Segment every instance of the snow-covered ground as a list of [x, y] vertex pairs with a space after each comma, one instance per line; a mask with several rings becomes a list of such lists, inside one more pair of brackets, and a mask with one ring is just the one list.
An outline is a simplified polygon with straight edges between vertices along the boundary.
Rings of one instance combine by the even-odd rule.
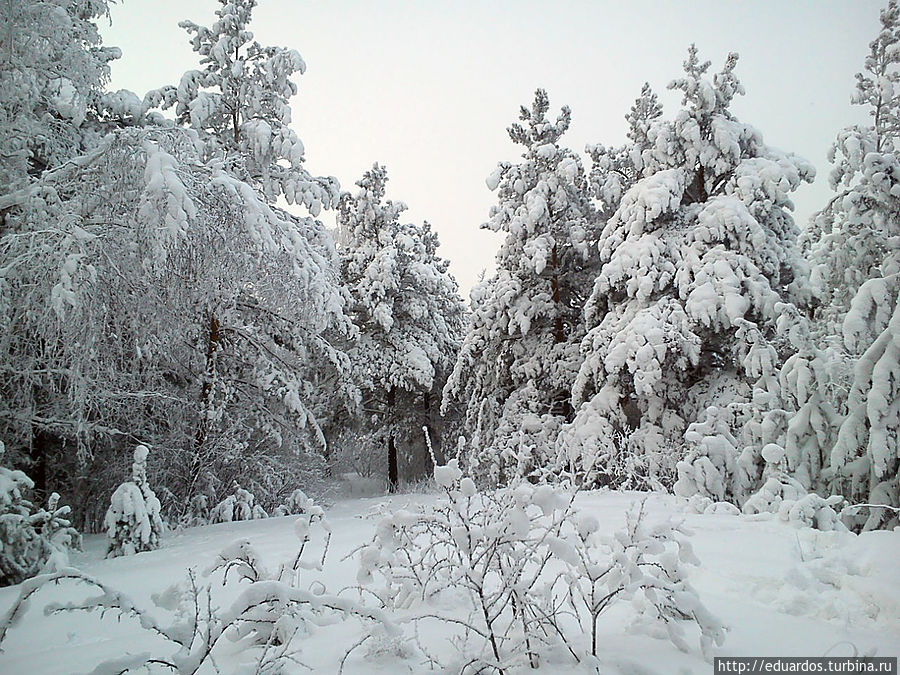
[[[795, 656], [900, 655], [900, 532], [879, 531], [859, 535], [802, 529], [767, 516], [755, 516], [683, 514], [701, 567], [692, 568], [690, 578], [704, 602], [730, 629], [721, 656]], [[105, 538], [87, 536], [84, 553], [73, 556], [72, 564], [163, 617], [166, 613], [154, 606], [151, 597], [184, 576], [189, 568], [202, 569], [214, 561], [218, 552], [237, 539], [248, 539], [272, 568], [298, 550], [293, 516], [195, 528], [168, 535], [161, 550], [105, 561]], [[128, 653], [159, 649], [132, 620], [81, 614], [43, 615], [44, 604], [84, 597], [85, 593], [66, 584], [42, 589], [5, 638], [0, 655], [0, 674], [67, 675], [91, 671], [102, 661]], [[628, 674], [711, 673], [713, 667], [703, 660], [692, 638], [693, 653], [682, 653], [644, 623], [636, 622], [628, 607], [617, 607], [601, 619], [602, 672]], [[357, 562], [346, 554], [372, 537], [379, 509], [433, 503], [435, 495], [415, 494], [340, 500], [326, 510], [333, 534], [325, 570], [305, 575], [304, 584], [319, 579], [331, 593], [356, 584]], [[644, 497], [649, 517], [663, 517], [683, 510], [673, 496], [591, 491], [578, 496], [578, 510], [593, 513], [610, 533], [620, 528], [628, 507]], [[303, 641], [300, 659], [315, 672], [335, 673], [346, 650], [361, 638], [366, 628], [354, 619], [318, 628]], [[354, 651], [346, 662], [345, 673], [429, 672], [420, 652], [374, 641]], [[454, 653], [441, 626], [432, 622], [420, 637], [441, 654]], [[562, 656], [545, 661], [547, 672], [596, 672], [592, 666], [576, 665]], [[19, 587], [0, 589], [0, 611], [4, 616], [18, 595]], [[220, 672], [237, 672], [237, 658], [223, 653]]]

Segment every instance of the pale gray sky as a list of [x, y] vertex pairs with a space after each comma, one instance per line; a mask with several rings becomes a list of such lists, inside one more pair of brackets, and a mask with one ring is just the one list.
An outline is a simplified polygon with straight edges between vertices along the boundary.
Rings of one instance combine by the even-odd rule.
[[[803, 155], [818, 167], [816, 184], [798, 191], [796, 219], [802, 223], [827, 200], [828, 149], [839, 128], [865, 120], [862, 109], [848, 104], [854, 79], [877, 29], [881, 0], [481, 0], [260, 0], [251, 27], [260, 43], [294, 47], [303, 55], [309, 70], [296, 80], [301, 91], [292, 102], [294, 126], [306, 146], [308, 170], [319, 175], [336, 175], [347, 190], [375, 160], [388, 166], [388, 197], [408, 203], [410, 221], [429, 220], [440, 234], [443, 252], [466, 295], [482, 269], [490, 269], [500, 238], [479, 228], [495, 200], [484, 181], [499, 160], [515, 159], [517, 152], [505, 131], [537, 87], [547, 88], [554, 111], [566, 103], [574, 113], [567, 144], [581, 153], [586, 143], [620, 144], [625, 138], [625, 114], [646, 80], [660, 94], [669, 115], [680, 100], [664, 88], [679, 73], [689, 44], [693, 41], [717, 71], [729, 50], [742, 55], [737, 71], [748, 93], [733, 106], [740, 119], [757, 127], [771, 145]], [[123, 58], [113, 64], [112, 89], [128, 88], [140, 94], [164, 84], [176, 84], [184, 71], [198, 66], [179, 21], [185, 18], [209, 26], [219, 5], [215, 0], [127, 0], [112, 7], [112, 27], [103, 26], [105, 43], [123, 48]]]

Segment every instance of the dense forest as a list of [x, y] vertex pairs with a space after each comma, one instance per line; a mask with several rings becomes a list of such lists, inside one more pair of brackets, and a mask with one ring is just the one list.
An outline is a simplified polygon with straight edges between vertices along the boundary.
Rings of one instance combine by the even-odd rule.
[[[762, 132], [733, 114], [734, 97], [744, 95], [737, 54], [714, 66], [692, 45], [669, 87], [682, 97], [676, 110], [665, 110], [648, 84], [625, 114], [629, 130], [624, 145], [593, 144], [582, 153], [565, 145], [572, 113], [539, 88], [507, 131], [521, 154], [486, 178], [497, 199], [482, 227], [503, 234], [495, 269], [463, 301], [430, 224], [406, 222], [404, 204], [387, 199], [388, 170], [376, 161], [362, 177], [318, 177], [291, 122], [290, 99], [306, 66], [297, 50], [260, 44], [249, 29], [256, 0], [223, 0], [208, 26], [182, 21], [197, 58], [178, 82], [141, 95], [105, 88], [119, 49], [102, 45], [96, 22], [109, 14], [108, 0], [21, 0], [0, 4], [0, 537], [0, 584], [16, 583], [36, 573], [85, 533], [107, 531], [112, 556], [156, 547], [165, 528], [303, 512], [306, 498], [343, 473], [378, 477], [389, 490], [432, 476], [435, 466], [456, 466], [481, 489], [515, 484], [673, 492], [699, 511], [783, 512], [814, 526], [841, 521], [851, 531], [894, 528], [900, 506], [900, 8], [890, 0], [852, 92], [836, 91], [870, 112], [870, 123], [846, 128], [830, 144], [832, 197], [807, 224], [793, 221], [791, 193], [816, 174], [808, 160], [765, 144]], [[321, 222], [324, 209], [336, 212], [336, 230]]]

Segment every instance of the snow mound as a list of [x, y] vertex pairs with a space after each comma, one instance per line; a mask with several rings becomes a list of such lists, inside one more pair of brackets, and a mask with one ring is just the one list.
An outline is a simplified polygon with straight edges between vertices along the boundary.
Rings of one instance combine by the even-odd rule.
[[808, 529], [797, 532], [797, 550], [800, 561], [781, 578], [772, 577], [751, 583], [749, 591], [754, 598], [786, 614], [813, 618], [848, 626], [885, 629], [900, 633], [900, 586], [897, 582], [896, 562], [900, 557], [900, 532], [876, 531], [855, 535], [845, 532], [829, 532]]

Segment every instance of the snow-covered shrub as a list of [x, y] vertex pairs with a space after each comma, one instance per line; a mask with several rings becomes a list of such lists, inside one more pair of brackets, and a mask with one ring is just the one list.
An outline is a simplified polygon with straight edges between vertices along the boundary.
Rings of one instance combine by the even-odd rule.
[[837, 509], [846, 502], [842, 496], [836, 495], [824, 498], [814, 493], [808, 493], [805, 487], [788, 472], [788, 457], [784, 449], [776, 444], [768, 444], [762, 450], [761, 455], [766, 463], [763, 475], [764, 482], [761, 488], [747, 499], [743, 506], [743, 512], [749, 514], [766, 513], [776, 513], [781, 520], [826, 531], [847, 529], [841, 519]]
[[[597, 618], [614, 602], [628, 599], [642, 604], [643, 613], [663, 621], [674, 644], [685, 649], [681, 620], [693, 621], [700, 627], [702, 652], [709, 658], [711, 645], [721, 643], [725, 635], [719, 622], [705, 609], [685, 577], [684, 563], [698, 563], [680, 535], [687, 531], [672, 522], [648, 525], [641, 509], [628, 515], [626, 527], [609, 540], [599, 535], [597, 519], [574, 510], [574, 494], [556, 486], [524, 483], [481, 493], [472, 479], [463, 475], [456, 459], [434, 469], [434, 478], [445, 494], [433, 507], [396, 511], [383, 516], [372, 541], [356, 550], [359, 563], [358, 581], [376, 596], [387, 609], [402, 610], [413, 623], [436, 621], [463, 629], [456, 641], [467, 664], [499, 670], [518, 665], [538, 666], [543, 655], [560, 646], [577, 661], [597, 653]], [[436, 610], [457, 603], [462, 592], [467, 613], [463, 618]]]
[[[71, 509], [67, 506], [58, 506], [59, 496], [56, 492], [50, 495], [47, 508], [35, 509], [33, 505], [25, 496], [34, 485], [30, 478], [21, 471], [9, 469], [0, 464], [0, 586], [15, 584], [38, 574], [55, 571], [68, 565], [68, 554], [71, 549], [80, 549], [81, 537], [66, 517]], [[0, 463], [5, 452], [5, 445], [0, 440]]]
[[628, 431], [616, 430], [610, 421], [614, 416], [612, 408], [604, 395], [597, 395], [579, 409], [572, 423], [563, 426], [556, 440], [556, 473], [572, 475], [583, 487], [606, 487], [625, 490], [667, 491], [674, 482], [676, 457], [680, 454], [669, 443], [652, 429], [641, 429]]
[[160, 502], [149, 485], [146, 474], [146, 464], [150, 449], [143, 445], [136, 445], [134, 452], [134, 462], [132, 466], [132, 480], [123, 483], [114, 491], [104, 522], [107, 535], [109, 539], [107, 557], [114, 557], [152, 550], [159, 548], [164, 526], [160, 510]]
[[[155, 673], [158, 666], [179, 674], [202, 672], [249, 672], [270, 674], [297, 672], [300, 650], [298, 640], [310, 634], [312, 626], [353, 617], [366, 623], [365, 634], [393, 635], [398, 632], [381, 611], [367, 608], [356, 602], [323, 592], [319, 581], [314, 588], [302, 588], [302, 570], [323, 568], [330, 538], [330, 527], [314, 506], [310, 513], [298, 519], [295, 528], [301, 543], [296, 553], [273, 572], [265, 568], [257, 551], [245, 540], [240, 540], [225, 548], [211, 565], [199, 574], [192, 568], [184, 580], [151, 597], [155, 605], [174, 617], [170, 623], [161, 622], [152, 611], [137, 605], [128, 596], [81, 572], [69, 569], [25, 583], [11, 609], [0, 621], [0, 644], [42, 587], [71, 582], [87, 586], [93, 593], [84, 600], [50, 604], [43, 609], [47, 616], [67, 612], [87, 613], [96, 612], [101, 620], [111, 615], [115, 620], [134, 619], [146, 633], [148, 648], [139, 654], [129, 654], [101, 663], [94, 672], [135, 672], [144, 667]], [[233, 660], [236, 652], [250, 652], [255, 671], [237, 670]], [[324, 536], [321, 552], [308, 550], [313, 524], [317, 524]], [[230, 667], [221, 667], [226, 657]]]
[[706, 496], [699, 494], [695, 494], [688, 498], [685, 507], [685, 512], [689, 513], [706, 514], [715, 514], [740, 515], [741, 511], [738, 507], [729, 502], [719, 501], [715, 501]]
[[243, 488], [235, 481], [233, 485], [233, 492], [209, 511], [209, 523], [220, 523], [268, 518], [268, 514], [256, 501], [254, 494]]
[[756, 471], [753, 450], [747, 449], [739, 453], [738, 442], [730, 431], [727, 412], [711, 405], [706, 411], [704, 421], [690, 424], [685, 434], [685, 439], [688, 451], [684, 459], [677, 464], [678, 479], [674, 486], [675, 495], [687, 498], [699, 495], [717, 502], [727, 501], [740, 504], [746, 499]]
[[842, 495], [834, 495], [824, 498], [814, 493], [809, 493], [793, 501], [783, 501], [778, 513], [780, 519], [788, 522], [797, 523], [822, 531], [844, 531], [848, 529], [842, 519], [841, 506], [847, 502]]
[[701, 629], [700, 645], [704, 657], [711, 661], [714, 647], [724, 643], [725, 628], [702, 604], [697, 593], [687, 580], [687, 565], [700, 565], [688, 541], [681, 536], [691, 534], [681, 524], [668, 520], [651, 524], [645, 516], [643, 501], [639, 508], [632, 508], [626, 514], [625, 527], [615, 533], [612, 538], [600, 536], [598, 519], [588, 514], [578, 514], [565, 533], [566, 537], [556, 545], [556, 555], [565, 559], [569, 566], [562, 578], [569, 599], [591, 636], [591, 655], [597, 656], [597, 621], [601, 613], [617, 600], [631, 600], [648, 614], [663, 621], [669, 639], [682, 651], [689, 651], [684, 634], [683, 620], [691, 620]]
[[321, 508], [315, 505], [315, 502], [310, 498], [300, 489], [295, 489], [286, 499], [283, 503], [275, 508], [272, 515], [277, 517], [281, 516], [307, 514], [315, 512], [321, 514]]

